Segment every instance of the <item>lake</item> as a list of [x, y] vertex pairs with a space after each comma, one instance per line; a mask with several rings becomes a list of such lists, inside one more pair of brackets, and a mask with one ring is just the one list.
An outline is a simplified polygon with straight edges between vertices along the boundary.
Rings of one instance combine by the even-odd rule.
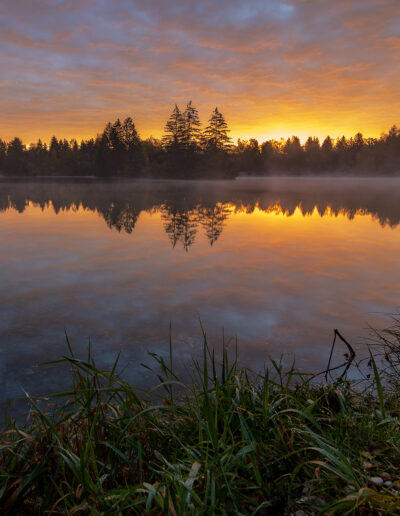
[[[40, 364], [66, 355], [64, 328], [77, 355], [84, 355], [90, 337], [93, 354], [101, 366], [109, 367], [120, 350], [124, 377], [141, 386], [152, 381], [140, 364], [149, 362], [147, 351], [167, 354], [170, 322], [177, 368], [185, 371], [192, 357], [200, 357], [202, 340], [199, 319], [207, 332], [210, 345], [220, 349], [224, 330], [226, 344], [232, 349], [237, 336], [240, 363], [258, 370], [269, 355], [295, 357], [298, 366], [315, 372], [324, 368], [329, 354], [334, 328], [338, 328], [362, 356], [369, 334], [368, 326], [383, 327], [391, 323], [387, 313], [398, 313], [400, 295], [400, 179], [240, 179], [233, 181], [117, 181], [45, 179], [35, 180], [0, 180], [0, 365], [1, 401], [21, 397], [21, 386], [34, 395], [53, 392], [64, 387], [69, 380], [64, 368]], [[339, 346], [336, 359], [340, 361], [346, 349]]]

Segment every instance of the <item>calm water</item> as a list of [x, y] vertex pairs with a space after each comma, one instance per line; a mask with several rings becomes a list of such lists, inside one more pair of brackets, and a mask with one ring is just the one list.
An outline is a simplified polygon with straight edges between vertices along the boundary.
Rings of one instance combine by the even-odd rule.
[[33, 394], [61, 389], [68, 380], [64, 370], [39, 364], [66, 354], [64, 327], [77, 353], [84, 352], [90, 336], [95, 357], [103, 365], [110, 365], [120, 349], [127, 379], [144, 385], [150, 379], [141, 372], [140, 362], [148, 362], [147, 350], [166, 353], [169, 326], [171, 320], [176, 360], [181, 369], [199, 352], [201, 340], [199, 316], [214, 346], [220, 345], [223, 328], [230, 344], [237, 334], [241, 362], [258, 369], [269, 354], [294, 354], [299, 365], [315, 371], [326, 365], [334, 327], [339, 329], [360, 351], [368, 335], [367, 325], [384, 327], [390, 321], [382, 313], [396, 313], [400, 305], [400, 180], [269, 179], [220, 182], [137, 182], [59, 181], [0, 182], [0, 368], [1, 400], [21, 396], [20, 385]]

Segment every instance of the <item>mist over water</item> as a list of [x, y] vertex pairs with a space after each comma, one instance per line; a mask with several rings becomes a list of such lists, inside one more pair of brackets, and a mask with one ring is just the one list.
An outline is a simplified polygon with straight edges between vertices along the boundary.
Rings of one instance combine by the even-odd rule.
[[193, 356], [198, 356], [202, 342], [199, 317], [207, 332], [211, 345], [221, 346], [222, 329], [231, 348], [237, 335], [241, 362], [258, 370], [269, 355], [289, 354], [302, 367], [316, 372], [326, 364], [334, 327], [339, 329], [361, 353], [368, 335], [367, 325], [383, 327], [391, 321], [383, 313], [396, 313], [400, 305], [400, 179], [272, 179], [225, 181], [121, 181], [74, 180], [0, 181], [0, 363], [1, 401], [21, 396], [20, 385], [35, 395], [63, 388], [68, 380], [64, 369], [38, 365], [66, 354], [64, 327], [77, 354], [84, 353], [90, 336], [94, 355], [101, 365], [109, 366], [121, 350], [125, 378], [144, 386], [149, 380], [139, 364], [148, 361], [147, 350], [166, 354], [170, 321], [177, 364], [183, 370]]

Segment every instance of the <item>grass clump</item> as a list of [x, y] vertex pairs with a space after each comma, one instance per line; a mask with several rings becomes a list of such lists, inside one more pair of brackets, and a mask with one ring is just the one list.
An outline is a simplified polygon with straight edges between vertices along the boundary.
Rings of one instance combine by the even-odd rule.
[[50, 397], [47, 407], [43, 408], [43, 400], [30, 399], [32, 407], [28, 421], [22, 425], [9, 420], [0, 441], [0, 509], [3, 514], [166, 514], [174, 516], [190, 514], [330, 514], [400, 514], [400, 474], [399, 383], [391, 381], [389, 389], [381, 379], [373, 357], [372, 381], [363, 390], [344, 379], [328, 385], [313, 384], [292, 368], [284, 374], [282, 364], [272, 360], [263, 373], [256, 375], [240, 368], [235, 360], [230, 364], [225, 350], [219, 364], [204, 338], [204, 354], [202, 362], [193, 364], [193, 380], [186, 384], [179, 379], [172, 368], [172, 352], [168, 362], [155, 354], [159, 383], [158, 395], [147, 395], [133, 389], [116, 372], [117, 362], [110, 372], [98, 369], [90, 355], [84, 360], [77, 359], [72, 352], [62, 360], [70, 364], [73, 382], [73, 390]]

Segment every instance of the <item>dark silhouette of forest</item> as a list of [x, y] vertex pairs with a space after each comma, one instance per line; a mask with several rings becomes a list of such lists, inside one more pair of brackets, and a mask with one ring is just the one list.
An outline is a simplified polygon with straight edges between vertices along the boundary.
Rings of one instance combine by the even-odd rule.
[[200, 179], [232, 178], [241, 175], [273, 176], [330, 175], [334, 174], [370, 176], [381, 175], [400, 175], [400, 129], [394, 126], [379, 138], [365, 138], [360, 132], [350, 138], [343, 137], [333, 140], [329, 136], [321, 143], [318, 138], [310, 136], [302, 146], [299, 137], [294, 136], [286, 140], [270, 140], [260, 144], [256, 139], [240, 140], [234, 146], [229, 135], [229, 128], [222, 113], [216, 107], [203, 130], [197, 110], [190, 100], [183, 111], [176, 105], [166, 123], [162, 139], [141, 139], [131, 118], [108, 123], [103, 132], [94, 139], [81, 141], [52, 138], [50, 144], [39, 141], [26, 147], [18, 136], [8, 143], [0, 139], [0, 174], [12, 176], [85, 176], [113, 177]]
[[379, 184], [374, 179], [359, 181], [353, 180], [303, 179], [278, 179], [261, 192], [255, 181], [210, 182], [155, 182], [141, 181], [135, 182], [115, 181], [69, 180], [43, 179], [27, 181], [7, 180], [0, 181], [0, 213], [13, 208], [22, 214], [30, 202], [44, 209], [51, 206], [56, 213], [64, 210], [76, 210], [81, 207], [98, 213], [110, 229], [131, 234], [134, 230], [141, 213], [158, 211], [161, 215], [164, 229], [172, 247], [183, 247], [187, 252], [194, 243], [199, 232], [205, 234], [210, 245], [216, 245], [233, 211], [253, 212], [256, 208], [266, 212], [281, 211], [287, 216], [291, 216], [298, 207], [306, 217], [316, 210], [322, 215], [328, 211], [334, 215], [343, 214], [351, 220], [358, 213], [371, 215], [383, 226], [397, 226], [400, 222], [400, 196], [391, 179], [380, 180]]

